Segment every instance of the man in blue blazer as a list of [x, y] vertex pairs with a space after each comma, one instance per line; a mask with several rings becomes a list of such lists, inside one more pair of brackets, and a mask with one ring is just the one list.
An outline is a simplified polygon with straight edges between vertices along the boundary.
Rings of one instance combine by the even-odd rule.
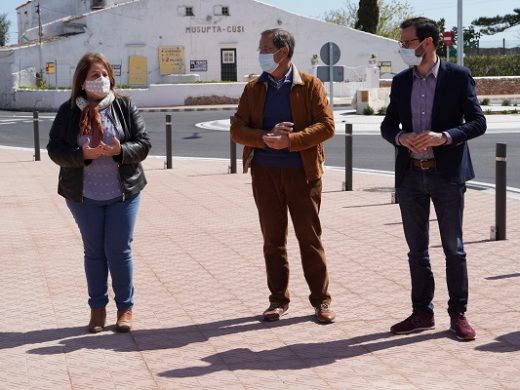
[[413, 312], [408, 318], [390, 327], [393, 334], [405, 334], [434, 328], [434, 314], [432, 301], [434, 294], [434, 280], [428, 251], [430, 200], [434, 206], [438, 221], [442, 245], [446, 259], [446, 275], [449, 294], [448, 310], [451, 320], [450, 328], [461, 341], [475, 340], [476, 333], [465, 316], [468, 298], [468, 279], [462, 229], [465, 183], [474, 177], [467, 141], [485, 133], [486, 121], [476, 96], [475, 83], [468, 69], [441, 60], [436, 53], [440, 37], [438, 26], [433, 20], [421, 17], [406, 20], [401, 24], [400, 47], [401, 58], [411, 67], [395, 76], [392, 82], [389, 105], [381, 127], [381, 135], [397, 148], [395, 168], [395, 185], [403, 222], [404, 233], [409, 249], [408, 257], [411, 275]]

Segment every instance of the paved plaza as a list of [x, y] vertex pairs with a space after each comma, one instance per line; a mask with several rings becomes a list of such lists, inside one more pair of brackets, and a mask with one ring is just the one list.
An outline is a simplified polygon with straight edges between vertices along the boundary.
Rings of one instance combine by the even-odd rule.
[[289, 236], [291, 307], [281, 321], [266, 324], [259, 316], [268, 305], [261, 237], [248, 174], [228, 174], [228, 160], [174, 159], [172, 170], [164, 170], [164, 159], [149, 157], [144, 163], [149, 184], [143, 192], [134, 243], [136, 301], [134, 309], [134, 330], [128, 334], [114, 333], [116, 310], [112, 299], [107, 308], [109, 328], [97, 335], [85, 332], [89, 314], [80, 235], [63, 199], [56, 192], [58, 169], [42, 151], [42, 161], [33, 161], [33, 151], [0, 147], [0, 389], [466, 389], [520, 389], [520, 198], [509, 198], [507, 204], [507, 241], [490, 241], [490, 226], [495, 224], [495, 198], [492, 191], [468, 189], [465, 216], [465, 237], [470, 279], [470, 299], [468, 318], [478, 333], [475, 342], [459, 342], [450, 334], [444, 262], [434, 213], [431, 217], [431, 258], [436, 281], [436, 330], [405, 336], [390, 335], [389, 326], [410, 314], [410, 281], [399, 208], [390, 202], [394, 177], [354, 171], [353, 191], [342, 191], [343, 171], [326, 169], [321, 213], [324, 245], [328, 257], [333, 308], [337, 313], [337, 321], [327, 326], [315, 322], [299, 260], [298, 246], [291, 226]]

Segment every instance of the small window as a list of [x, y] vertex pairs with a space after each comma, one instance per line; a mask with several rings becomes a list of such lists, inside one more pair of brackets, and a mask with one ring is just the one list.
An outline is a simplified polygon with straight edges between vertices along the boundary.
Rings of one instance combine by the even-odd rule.
[[222, 64], [235, 64], [235, 50], [222, 50]]
[[229, 7], [225, 6], [223, 6], [221, 11], [222, 13], [222, 15], [227, 16], [231, 15], [229, 13]]
[[194, 16], [193, 7], [185, 7], [185, 16]]

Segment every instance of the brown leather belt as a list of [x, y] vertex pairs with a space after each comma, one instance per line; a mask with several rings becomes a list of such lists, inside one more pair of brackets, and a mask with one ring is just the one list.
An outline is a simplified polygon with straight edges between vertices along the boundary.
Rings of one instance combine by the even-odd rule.
[[424, 170], [432, 169], [436, 167], [436, 163], [435, 159], [420, 160], [418, 159], [411, 158], [411, 165], [412, 167]]

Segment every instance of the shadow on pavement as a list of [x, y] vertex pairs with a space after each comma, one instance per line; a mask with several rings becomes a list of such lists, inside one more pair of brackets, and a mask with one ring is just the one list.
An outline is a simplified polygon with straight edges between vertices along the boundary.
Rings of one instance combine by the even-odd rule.
[[511, 278], [520, 277], [520, 273], [514, 273], [510, 274], [500, 275], [488, 277], [484, 278], [487, 280], [498, 280]]
[[263, 322], [259, 316], [251, 316], [220, 321], [203, 324], [197, 324], [172, 328], [144, 329], [137, 329], [127, 334], [115, 333], [114, 326], [106, 327], [104, 331], [95, 335], [87, 333], [86, 327], [63, 328], [26, 332], [0, 333], [0, 349], [12, 348], [24, 345], [44, 343], [59, 340], [58, 344], [28, 350], [28, 353], [44, 355], [67, 353], [82, 349], [104, 349], [122, 352], [168, 349], [172, 349], [195, 343], [206, 342], [211, 338], [236, 333], [288, 326], [304, 322], [314, 321], [314, 316], [305, 316], [289, 318], [275, 322]]
[[273, 370], [302, 369], [327, 365], [331, 364], [338, 360], [353, 358], [377, 351], [440, 338], [450, 337], [447, 331], [432, 333], [410, 336], [394, 336], [388, 332], [383, 332], [341, 340], [318, 343], [304, 343], [289, 345], [269, 350], [254, 352], [247, 348], [238, 348], [223, 352], [214, 354], [201, 360], [209, 365], [170, 370], [158, 375], [165, 377], [192, 377], [206, 375], [214, 372], [221, 371], [245, 369], [250, 370]]
[[497, 337], [495, 342], [490, 343], [476, 347], [476, 350], [480, 351], [501, 353], [514, 352], [520, 351], [520, 331], [517, 331]]

